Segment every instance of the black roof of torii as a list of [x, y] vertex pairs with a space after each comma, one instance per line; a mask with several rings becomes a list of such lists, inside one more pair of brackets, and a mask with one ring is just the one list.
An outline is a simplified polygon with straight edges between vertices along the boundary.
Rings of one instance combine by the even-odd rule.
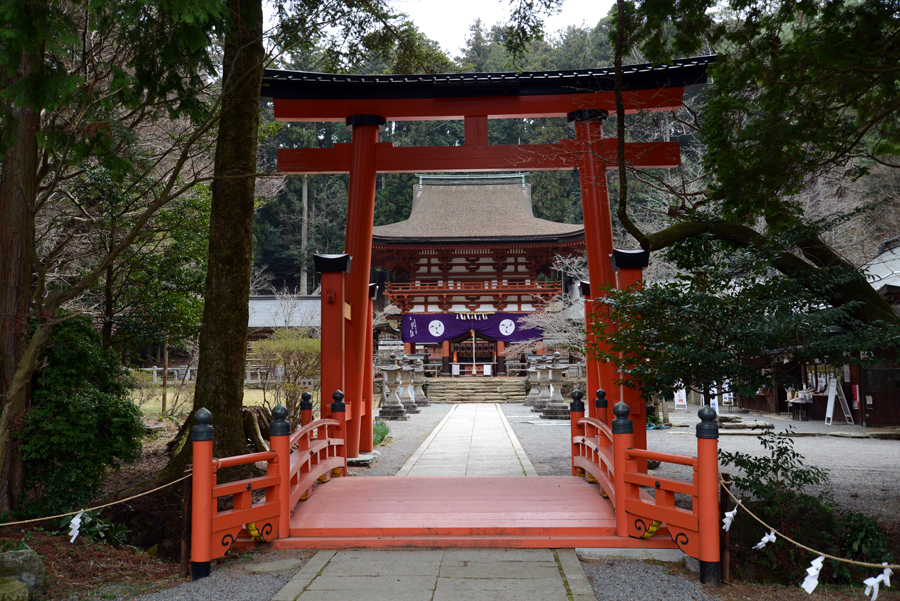
[[[394, 98], [398, 99], [487, 96], [571, 94], [575, 92], [612, 92], [614, 88], [614, 68], [603, 68], [557, 71], [437, 74], [415, 74], [349, 75], [266, 69], [262, 84], [262, 98], [267, 99], [379, 99]], [[689, 87], [705, 84], [707, 66], [716, 61], [716, 55], [678, 59], [671, 64], [656, 65], [644, 64], [623, 66], [623, 85], [625, 90], [643, 90], [670, 87]]]

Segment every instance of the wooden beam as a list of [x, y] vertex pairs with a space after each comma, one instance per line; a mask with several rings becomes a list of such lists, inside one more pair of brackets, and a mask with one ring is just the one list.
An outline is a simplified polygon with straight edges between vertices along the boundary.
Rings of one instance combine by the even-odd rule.
[[[404, 173], [453, 171], [472, 172], [566, 170], [577, 168], [580, 157], [589, 151], [609, 169], [617, 168], [616, 139], [602, 139], [590, 146], [579, 140], [564, 140], [556, 144], [524, 145], [497, 145], [426, 147], [394, 147], [391, 142], [376, 144], [375, 159], [376, 171], [380, 173]], [[331, 149], [278, 149], [278, 170], [285, 173], [348, 173], [350, 169], [350, 144], [337, 144]], [[680, 144], [675, 142], [626, 143], [626, 165], [636, 168], [667, 168], [680, 166]]]
[[[562, 117], [571, 112], [586, 109], [600, 109], [613, 113], [615, 109], [614, 92], [579, 93], [575, 90], [570, 94], [446, 98], [384, 99], [274, 99], [274, 115], [277, 120], [289, 122], [343, 122], [348, 116], [358, 114], [377, 114], [391, 121], [446, 120], [460, 120], [468, 116], [486, 116], [491, 119]], [[683, 88], [672, 88], [626, 91], [622, 94], [626, 113], [672, 111], [682, 106]]]

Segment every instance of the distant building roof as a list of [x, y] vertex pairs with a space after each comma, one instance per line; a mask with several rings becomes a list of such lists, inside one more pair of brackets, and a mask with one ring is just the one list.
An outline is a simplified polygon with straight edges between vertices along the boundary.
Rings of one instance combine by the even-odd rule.
[[268, 295], [266, 296], [251, 296], [249, 300], [249, 314], [248, 329], [255, 329], [291, 327], [320, 327], [320, 310], [321, 296]]
[[863, 266], [874, 289], [888, 298], [889, 302], [896, 304], [898, 301], [897, 297], [900, 293], [900, 236], [887, 240], [878, 247], [878, 255], [872, 260]]
[[375, 227], [373, 231], [373, 244], [434, 244], [477, 241], [481, 243], [498, 242], [574, 242], [584, 239], [584, 225], [558, 223], [537, 218], [533, 215], [530, 184], [524, 184], [523, 174], [506, 174], [502, 175], [482, 175], [420, 176], [420, 184], [414, 185], [412, 210], [409, 219], [393, 224]]

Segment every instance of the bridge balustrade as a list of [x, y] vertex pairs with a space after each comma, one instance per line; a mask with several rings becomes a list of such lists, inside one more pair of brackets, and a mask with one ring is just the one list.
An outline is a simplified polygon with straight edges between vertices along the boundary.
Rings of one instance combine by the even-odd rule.
[[[192, 428], [193, 470], [191, 509], [191, 571], [193, 580], [209, 576], [212, 560], [223, 556], [238, 538], [265, 542], [289, 536], [290, 520], [299, 501], [307, 499], [317, 482], [325, 482], [333, 476], [346, 476], [345, 419], [346, 408], [341, 390], [332, 395], [331, 413], [334, 419], [313, 420], [310, 393], [302, 394], [300, 426], [292, 433], [287, 410], [282, 404], [272, 410], [274, 420], [270, 427], [270, 451], [217, 459], [213, 457], [214, 428], [210, 423], [213, 416], [207, 409], [201, 409], [194, 414], [196, 425]], [[266, 462], [266, 475], [217, 484], [217, 475], [220, 469], [254, 464]], [[219, 499], [230, 496], [232, 500], [232, 509], [219, 510]], [[254, 502], [254, 491], [265, 491], [265, 497]]]
[[[607, 403], [604, 390], [597, 391], [596, 405], [598, 418], [585, 417], [581, 391], [573, 391], [571, 404], [572, 462], [573, 475], [586, 477], [589, 482], [598, 483], [601, 495], [609, 498], [615, 509], [617, 536], [640, 538], [649, 538], [655, 535], [668, 534], [681, 550], [700, 561], [701, 582], [718, 583], [720, 555], [719, 539], [718, 472], [718, 428], [714, 421], [717, 413], [709, 407], [702, 408], [698, 414], [702, 422], [697, 425], [698, 453], [696, 458], [656, 452], [634, 448], [634, 433], [629, 406], [621, 401], [611, 410], [616, 417], [607, 425]], [[642, 473], [637, 462], [641, 459], [688, 466], [694, 470], [691, 482]], [[676, 506], [675, 494], [689, 495], [691, 499], [691, 510]], [[640, 488], [649, 487], [655, 492], [652, 496]]]

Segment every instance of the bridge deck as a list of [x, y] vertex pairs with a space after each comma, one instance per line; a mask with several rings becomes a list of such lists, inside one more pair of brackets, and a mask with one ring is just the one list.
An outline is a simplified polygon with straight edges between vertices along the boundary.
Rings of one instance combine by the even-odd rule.
[[575, 477], [344, 477], [318, 486], [309, 500], [299, 503], [291, 520], [290, 538], [274, 541], [275, 548], [376, 548], [399, 547], [509, 547], [532, 548], [583, 547], [676, 548], [666, 533], [646, 541], [615, 536], [615, 521], [611, 503], [599, 495], [597, 487]]

